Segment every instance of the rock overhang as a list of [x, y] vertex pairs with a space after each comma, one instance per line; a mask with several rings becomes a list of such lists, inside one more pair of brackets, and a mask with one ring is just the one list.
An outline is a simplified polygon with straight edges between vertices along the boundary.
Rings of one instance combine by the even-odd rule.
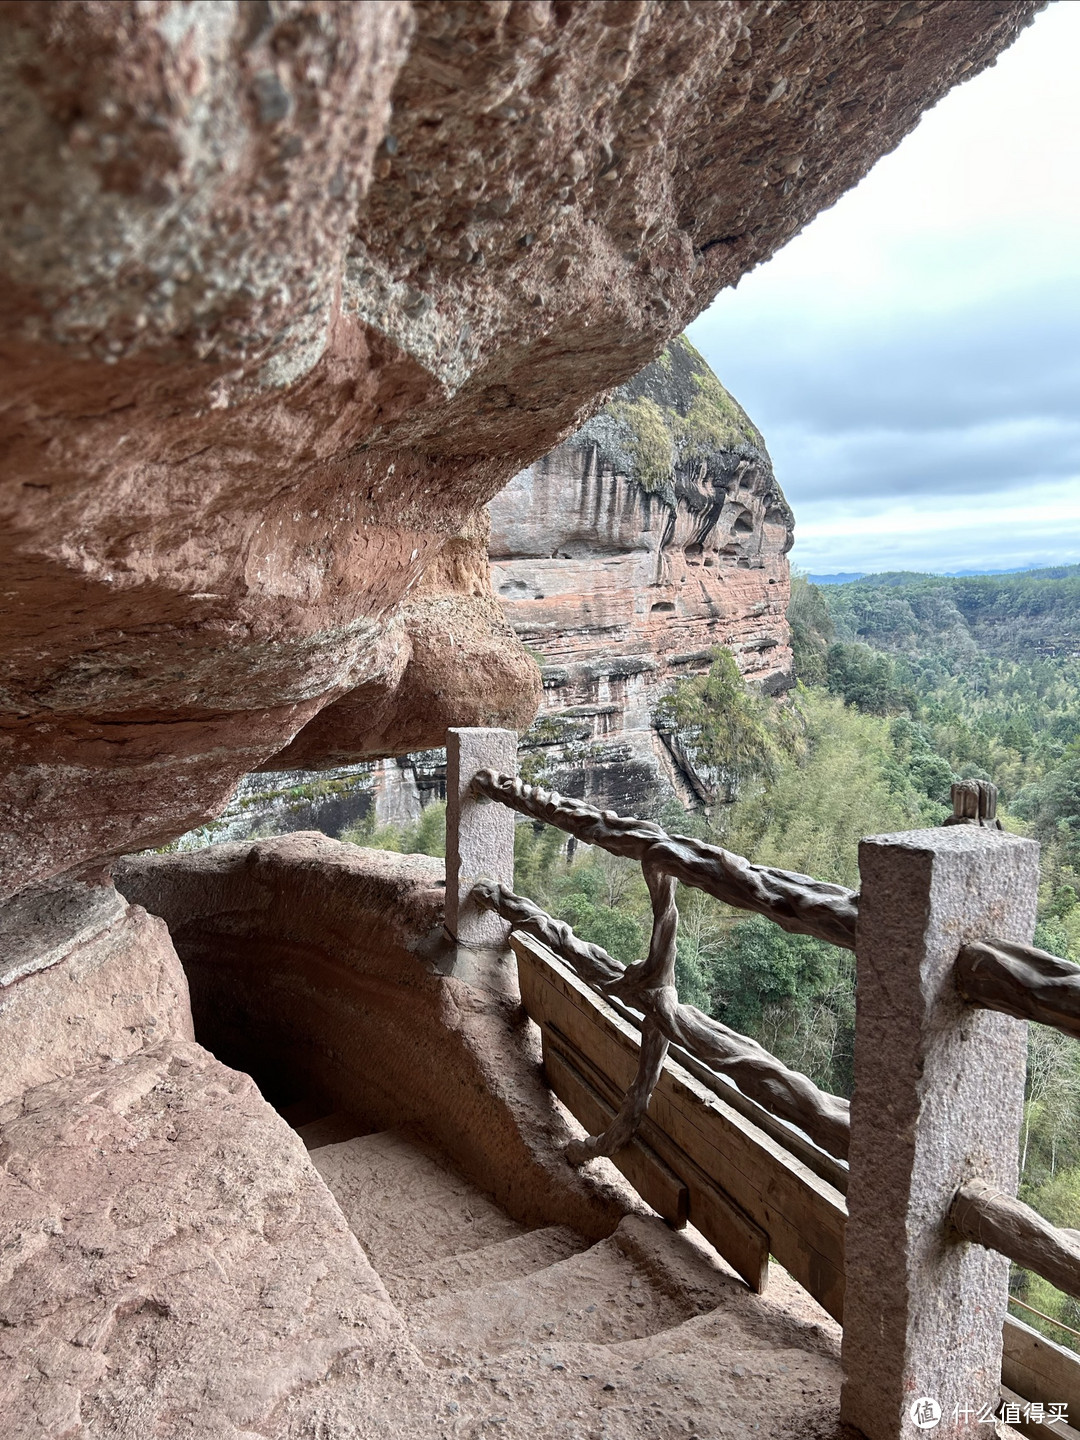
[[1031, 0], [910, 0], [906, 3], [549, 3], [302, 4], [7, 5], [0, 102], [5, 114], [2, 323], [7, 464], [0, 486], [4, 575], [1, 894], [182, 832], [220, 809], [241, 773], [271, 763], [315, 765], [437, 744], [447, 723], [527, 724], [540, 692], [535, 668], [498, 618], [473, 515], [509, 477], [577, 428], [611, 388], [633, 377], [717, 292], [770, 254], [866, 171], [953, 83], [987, 64], [1039, 7]]

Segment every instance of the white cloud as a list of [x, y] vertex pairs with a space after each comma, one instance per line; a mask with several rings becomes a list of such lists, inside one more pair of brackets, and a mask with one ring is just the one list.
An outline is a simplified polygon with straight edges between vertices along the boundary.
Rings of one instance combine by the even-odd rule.
[[[865, 180], [768, 263], [725, 294], [691, 327], [691, 337], [761, 427], [799, 522], [794, 559], [811, 569], [871, 569], [882, 555], [902, 556], [904, 568], [990, 567], [1080, 559], [1080, 515], [1072, 502], [1080, 470], [1080, 4], [1058, 4], [1041, 14], [996, 66], [948, 95]], [[1019, 494], [1033, 501], [1020, 520]]]

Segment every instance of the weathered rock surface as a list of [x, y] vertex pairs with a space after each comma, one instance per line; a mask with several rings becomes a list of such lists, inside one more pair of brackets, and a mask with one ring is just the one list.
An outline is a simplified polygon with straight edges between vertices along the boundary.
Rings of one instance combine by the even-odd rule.
[[753, 1295], [697, 1236], [673, 1232], [655, 1216], [627, 1215], [610, 1236], [591, 1245], [564, 1225], [525, 1230], [492, 1205], [490, 1197], [461, 1179], [440, 1155], [407, 1134], [370, 1134], [313, 1149], [312, 1157], [404, 1316], [414, 1343], [446, 1385], [445, 1421], [447, 1437], [477, 1437], [490, 1428], [505, 1436], [565, 1436], [569, 1440], [663, 1440], [682, 1435], [708, 1440], [757, 1432], [781, 1440], [838, 1440], [852, 1434], [837, 1423], [839, 1327], [777, 1266], [771, 1266], [767, 1295]]
[[99, 858], [166, 841], [219, 811], [239, 779], [295, 743], [290, 767], [434, 745], [448, 722], [527, 723], [537, 694], [535, 671], [500, 623], [466, 538], [451, 590], [424, 577], [504, 482], [579, 426], [603, 390], [635, 375], [720, 288], [766, 257], [866, 171], [952, 83], [988, 63], [1037, 9], [1035, 0], [699, 3], [424, 3], [94, 3], [4, 5], [0, 50], [3, 423], [0, 807], [2, 894]]
[[563, 1129], [539, 1069], [535, 1044], [520, 1023], [512, 961], [493, 959], [489, 968], [463, 967], [443, 928], [445, 886], [442, 860], [367, 850], [312, 833], [210, 848], [188, 854], [129, 857], [117, 866], [117, 885], [128, 897], [165, 918], [189, 979], [196, 1036], [223, 1060], [250, 1074], [278, 1107], [310, 1099], [357, 1117], [368, 1131], [418, 1126], [454, 1157], [460, 1168], [522, 1223], [548, 1223], [551, 1215], [589, 1235], [607, 1233], [619, 1218], [611, 1200], [584, 1185], [553, 1148]]
[[110, 886], [69, 883], [27, 892], [3, 910], [0, 943], [0, 1415], [10, 1440], [122, 1440], [182, 1433], [207, 1440], [307, 1436], [336, 1395], [344, 1393], [358, 1435], [384, 1434], [389, 1394], [403, 1434], [430, 1435], [435, 1409], [425, 1371], [395, 1310], [298, 1140], [246, 1076], [229, 1070], [194, 1042], [187, 983], [163, 920], [126, 901]]
[[716, 646], [731, 648], [746, 679], [775, 694], [793, 682], [786, 612], [790, 591], [788, 561], [793, 521], [760, 434], [690, 344], [681, 337], [566, 442], [516, 476], [492, 503], [492, 560], [496, 590], [519, 637], [543, 659], [544, 699], [540, 718], [524, 741], [543, 757], [544, 775], [561, 790], [627, 813], [650, 813], [673, 791], [693, 801], [695, 777], [680, 749], [655, 728], [655, 705], [675, 680], [704, 671]]
[[174, 1039], [116, 1065], [105, 1062], [32, 1090], [2, 1109], [5, 1166], [0, 1177], [0, 1408], [9, 1440], [125, 1440], [154, 1435], [223, 1440], [312, 1436], [327, 1408], [345, 1399], [355, 1435], [431, 1435], [435, 1417], [434, 1388], [393, 1304], [295, 1135], [262, 1098], [251, 1079], [227, 1068], [195, 1044]]
[[779, 1273], [777, 1297], [752, 1295], [714, 1258], [654, 1219], [632, 1216], [599, 1243], [551, 1225], [527, 1232], [435, 1152], [400, 1135], [372, 1135], [311, 1151], [261, 1097], [250, 1079], [220, 1064], [198, 1045], [173, 1039], [118, 1064], [103, 1063], [34, 1090], [0, 1110], [6, 1164], [0, 1178], [0, 1401], [6, 1440], [138, 1440], [149, 1435], [207, 1440], [310, 1440], [311, 1436], [467, 1440], [489, 1432], [513, 1436], [607, 1434], [615, 1440], [694, 1433], [709, 1438], [757, 1424], [783, 1440], [840, 1440], [836, 1330], [822, 1313], [800, 1320], [796, 1288]]
[[72, 1075], [85, 1066], [121, 1061], [169, 1035], [193, 1039], [187, 982], [163, 920], [125, 902], [111, 886], [90, 886], [76, 882], [26, 893], [0, 913], [0, 1106], [15, 1100], [25, 1091]]

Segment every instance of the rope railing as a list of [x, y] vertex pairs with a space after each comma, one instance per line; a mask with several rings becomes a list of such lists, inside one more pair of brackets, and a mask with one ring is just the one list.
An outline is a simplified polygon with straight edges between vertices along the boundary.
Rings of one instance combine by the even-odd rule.
[[[509, 930], [539, 941], [554, 954], [549, 997], [530, 968], [530, 1003], [553, 1033], [559, 1029], [544, 1007], [585, 1004], [553, 971], [558, 961], [641, 1030], [637, 1073], [605, 1131], [567, 1147], [572, 1162], [619, 1153], [643, 1123], [653, 1087], [660, 1083], [664, 1101], [649, 1116], [648, 1135], [695, 1134], [697, 1121], [672, 1110], [661, 1077], [668, 1054], [699, 1071], [716, 1095], [730, 1086], [742, 1113], [769, 1126], [757, 1141], [725, 1115], [723, 1144], [716, 1147], [764, 1208], [747, 1211], [763, 1231], [797, 1247], [807, 1243], [798, 1202], [790, 1215], [748, 1180], [773, 1185], [784, 1132], [795, 1142], [782, 1164], [810, 1151], [841, 1183], [847, 1202], [838, 1270], [842, 1293], [809, 1262], [802, 1283], [844, 1316], [842, 1420], [875, 1440], [896, 1440], [907, 1431], [911, 1394], [934, 1395], [944, 1412], [970, 1402], [996, 1404], [1003, 1339], [990, 1293], [1006, 1298], [1008, 1266], [1002, 1261], [971, 1267], [962, 1239], [999, 1253], [1080, 1299], [1080, 1232], [1055, 1227], [1033, 1210], [979, 1178], [956, 1184], [977, 1163], [990, 1180], [1014, 1174], [1023, 1082], [1024, 1031], [1004, 1016], [1037, 1021], [1080, 1039], [1080, 967], [1026, 944], [1038, 889], [1038, 849], [1031, 841], [1003, 833], [992, 784], [974, 780], [954, 785], [952, 828], [868, 837], [860, 847], [860, 892], [753, 862], [700, 839], [667, 833], [655, 822], [617, 815], [513, 778], [509, 732], [460, 731], [451, 745], [460, 762], [448, 782], [448, 828], [467, 836], [447, 877], [458, 901], [453, 933], [461, 945], [504, 945]], [[675, 984], [676, 881], [797, 932], [855, 951], [859, 995], [854, 1101], [828, 1094], [754, 1042], [679, 1000]], [[513, 890], [513, 828], [506, 808], [641, 865], [654, 907], [648, 958], [626, 967]], [[919, 1297], [900, 1324], [895, 1313], [899, 1295]], [[759, 1144], [745, 1173], [738, 1163], [746, 1144]], [[714, 1156], [702, 1172], [722, 1191]], [[597, 1042], [625, 1085], [627, 1069]], [[736, 1224], [730, 1243], [741, 1256], [745, 1237]], [[591, 1117], [612, 1109], [581, 1105]]]
[[673, 878], [652, 870], [651, 892], [660, 895], [660, 925], [655, 925], [648, 960], [625, 968], [600, 947], [581, 941], [568, 926], [504, 885], [482, 880], [472, 890], [477, 902], [537, 939], [571, 965], [578, 977], [604, 995], [616, 997], [644, 1013], [641, 1067], [634, 1087], [609, 1130], [567, 1153], [577, 1162], [597, 1154], [610, 1154], [627, 1142], [643, 1114], [669, 1044], [679, 1045], [707, 1067], [730, 1078], [742, 1092], [774, 1114], [796, 1126], [832, 1156], [846, 1159], [850, 1129], [848, 1101], [820, 1090], [808, 1077], [787, 1067], [761, 1045], [678, 1000], [674, 982], [675, 911]]
[[691, 837], [668, 834], [655, 822], [620, 816], [485, 768], [474, 775], [472, 793], [498, 802], [526, 816], [553, 825], [587, 843], [657, 869], [732, 906], [765, 915], [787, 931], [809, 935], [854, 950], [858, 895], [849, 889], [784, 870], [757, 865], [736, 854]]
[[961, 1186], [951, 1205], [949, 1219], [955, 1231], [964, 1238], [1006, 1256], [1015, 1263], [1040, 1275], [1058, 1289], [1080, 1299], [1080, 1232], [1056, 1227], [1023, 1202], [996, 1190], [980, 1179], [972, 1179]]

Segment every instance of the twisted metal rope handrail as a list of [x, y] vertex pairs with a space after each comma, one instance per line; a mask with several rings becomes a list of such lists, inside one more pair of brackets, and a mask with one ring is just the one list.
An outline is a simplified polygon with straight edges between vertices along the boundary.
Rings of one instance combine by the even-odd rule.
[[785, 930], [810, 935], [848, 949], [854, 949], [859, 896], [849, 889], [792, 872], [754, 864], [743, 857], [691, 837], [668, 835], [657, 823], [628, 817], [622, 817], [488, 769], [478, 771], [472, 783], [473, 792], [575, 835], [580, 840], [656, 868], [731, 905], [765, 915]]
[[636, 1081], [607, 1132], [579, 1145], [569, 1157], [577, 1163], [596, 1154], [610, 1154], [627, 1142], [643, 1115], [665, 1055], [655, 1062], [658, 1046], [645, 1048], [646, 1029], [664, 1040], [664, 1055], [670, 1042], [680, 1045], [708, 1067], [731, 1078], [745, 1095], [799, 1128], [829, 1154], [846, 1160], [850, 1135], [849, 1103], [844, 1099], [820, 1090], [808, 1077], [787, 1067], [762, 1046], [679, 1000], [674, 984], [675, 925], [674, 878], [657, 865], [645, 871], [654, 901], [654, 933], [648, 960], [626, 968], [600, 947], [581, 941], [569, 927], [505, 885], [492, 881], [479, 881], [471, 891], [477, 903], [496, 912], [514, 928], [529, 933], [570, 964], [579, 978], [602, 994], [619, 998], [644, 1014], [642, 1052]]

